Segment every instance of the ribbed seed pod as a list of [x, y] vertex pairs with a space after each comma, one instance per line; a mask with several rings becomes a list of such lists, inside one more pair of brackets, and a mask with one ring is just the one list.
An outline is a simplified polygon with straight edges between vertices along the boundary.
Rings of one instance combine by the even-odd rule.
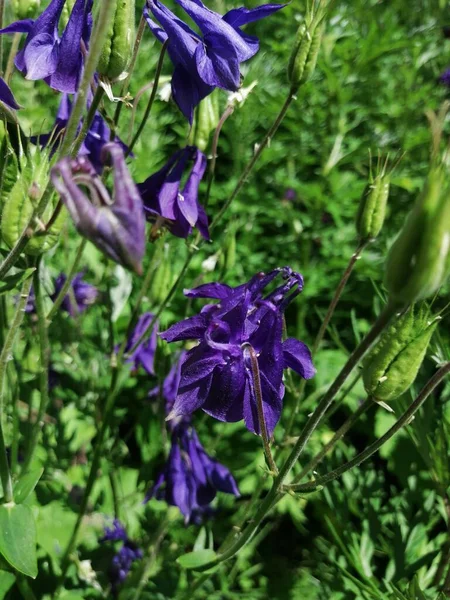
[[447, 182], [447, 174], [444, 165], [431, 168], [425, 188], [419, 197], [402, 230], [390, 249], [386, 263], [385, 284], [392, 299], [402, 303], [411, 303], [428, 297], [434, 294], [444, 282], [448, 272], [448, 268], [450, 249], [450, 188]]
[[324, 24], [323, 20], [318, 22], [313, 18], [309, 24], [305, 22], [301, 23], [297, 31], [293, 50], [291, 54], [288, 66], [288, 80], [291, 85], [291, 92], [295, 93], [301, 85], [305, 84], [311, 77], [315, 69], [320, 48], [324, 29]]
[[385, 219], [387, 203], [389, 195], [390, 183], [388, 175], [380, 173], [372, 180], [366, 188], [361, 199], [356, 220], [356, 228], [360, 239], [364, 240], [374, 239], [379, 235]]
[[214, 90], [211, 94], [201, 101], [196, 111], [194, 119], [194, 123], [191, 131], [190, 144], [195, 146], [204, 153], [207, 150], [212, 132], [216, 129], [220, 118], [219, 111], [219, 101], [218, 90]]
[[132, 54], [135, 37], [135, 0], [108, 0], [117, 2], [116, 7], [115, 16], [111, 23], [106, 41], [103, 47], [98, 67], [98, 73], [111, 81], [117, 80], [127, 70]]
[[432, 319], [428, 309], [424, 306], [410, 308], [407, 312], [392, 322], [363, 363], [363, 380], [365, 388], [368, 394], [378, 401], [388, 402], [394, 400], [408, 390], [415, 380], [426, 353], [429, 343], [438, 323], [437, 319]]

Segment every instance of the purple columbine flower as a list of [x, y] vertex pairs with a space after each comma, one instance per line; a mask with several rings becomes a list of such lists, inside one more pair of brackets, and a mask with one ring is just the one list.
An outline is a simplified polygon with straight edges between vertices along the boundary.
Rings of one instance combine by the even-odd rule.
[[[205, 239], [209, 240], [208, 221], [205, 211], [198, 201], [199, 184], [205, 172], [207, 160], [204, 154], [194, 146], [188, 146], [173, 154], [165, 166], [142, 183], [137, 185], [144, 203], [144, 209], [149, 220], [162, 217], [172, 233], [178, 237], [185, 238], [191, 233], [193, 227], [197, 228]], [[184, 185], [181, 190], [181, 182], [190, 162], [193, 162]], [[158, 228], [160, 222], [156, 219], [156, 225]]]
[[[76, 275], [72, 281], [71, 290], [65, 297], [61, 305], [61, 309], [66, 311], [69, 315], [73, 317], [82, 312], [95, 302], [98, 296], [98, 291], [96, 287], [82, 280], [84, 273], [82, 272]], [[55, 300], [59, 294], [67, 278], [65, 274], [61, 273], [55, 281], [55, 291], [50, 299]]]
[[15, 110], [21, 109], [17, 103], [11, 90], [4, 80], [4, 79], [0, 77], [0, 102], [4, 104], [9, 108]]
[[76, 0], [65, 29], [60, 38], [58, 31], [59, 22], [66, 0], [52, 0], [49, 5], [36, 20], [28, 19], [16, 22], [1, 30], [0, 34], [7, 33], [27, 33], [24, 47], [17, 55], [15, 61], [16, 68], [24, 74], [27, 79], [36, 80], [44, 79], [53, 89], [63, 92], [72, 93], [76, 92], [83, 68], [83, 51], [87, 49], [92, 26], [92, 18], [91, 13], [93, 0]]
[[[235, 288], [219, 283], [211, 283], [184, 292], [188, 297], [218, 299], [219, 303], [205, 306], [199, 314], [174, 325], [160, 336], [168, 342], [192, 339], [200, 341], [197, 346], [188, 351], [181, 367], [181, 378], [178, 393], [170, 417], [188, 415], [200, 408], [212, 416], [222, 421], [233, 422], [244, 419], [246, 427], [252, 432], [260, 433], [257, 408], [256, 393], [261, 392], [265, 422], [270, 436], [280, 418], [284, 393], [283, 370], [290, 367], [307, 380], [315, 375], [310, 351], [304, 343], [292, 338], [282, 340], [283, 314], [288, 304], [302, 291], [303, 277], [287, 267], [274, 270], [267, 275], [260, 273], [245, 284]], [[257, 358], [260, 384], [260, 390], [255, 388], [257, 384], [254, 379], [252, 356]], [[266, 288], [278, 277], [282, 277], [282, 283], [271, 292], [265, 293]]]
[[[145, 250], [145, 219], [142, 201], [138, 190], [128, 170], [122, 148], [117, 143], [109, 143], [103, 147], [103, 156], [110, 155], [114, 174], [114, 191], [112, 199], [92, 164], [84, 156], [73, 159], [65, 157], [56, 164], [51, 173], [52, 182], [67, 208], [79, 232], [93, 243], [103, 252], [118, 263], [142, 274], [142, 261]], [[82, 188], [89, 189], [91, 199], [85, 194]]]
[[[148, 0], [144, 9], [144, 15], [150, 28], [159, 41], [164, 42], [168, 39], [168, 53], [175, 67], [172, 79], [172, 92], [175, 101], [186, 118], [192, 123], [194, 107], [216, 87], [235, 92], [241, 85], [240, 64], [252, 58], [259, 50], [258, 38], [243, 33], [240, 27], [268, 16], [285, 6], [280, 4], [267, 4], [253, 9], [239, 8], [231, 10], [223, 16], [209, 9], [199, 0], [175, 0], [196, 24], [201, 32], [201, 36], [177, 17], [158, 0]], [[149, 10], [160, 24], [160, 26], [151, 19]]]
[[[167, 376], [164, 380], [162, 387], [158, 386], [149, 391], [149, 397], [156, 397], [161, 394], [164, 400], [167, 414], [171, 412], [177, 396], [181, 375], [181, 366], [186, 357], [186, 351], [182, 351], [178, 356], [171, 368]], [[168, 422], [173, 424], [173, 421]]]
[[[78, 154], [78, 156], [86, 156], [99, 174], [102, 172], [104, 165], [102, 158], [102, 152], [105, 145], [110, 143], [111, 132], [106, 122], [99, 112], [96, 113]], [[62, 135], [68, 123], [72, 109], [72, 103], [69, 94], [63, 94], [58, 109], [54, 126], [50, 133], [32, 137], [31, 141], [38, 144], [42, 147], [51, 146], [51, 156], [56, 151], [62, 139]], [[114, 141], [123, 148], [124, 153], [128, 153], [128, 148], [117, 135]], [[86, 106], [89, 108], [92, 98], [91, 96]], [[78, 129], [81, 130], [81, 122]]]
[[204, 511], [214, 499], [219, 491], [239, 496], [239, 491], [235, 481], [229, 470], [223, 465], [208, 455], [202, 446], [195, 430], [185, 418], [174, 426], [172, 433], [170, 454], [166, 466], [159, 476], [154, 486], [147, 495], [146, 500], [155, 497], [160, 500], [164, 500], [170, 505], [178, 507], [188, 523], [192, 516]]
[[123, 541], [123, 544], [113, 558], [111, 566], [109, 570], [109, 578], [111, 583], [113, 596], [117, 597], [119, 586], [123, 583], [130, 571], [133, 563], [143, 557], [142, 551], [138, 548], [137, 544], [130, 540], [123, 525], [116, 519], [114, 519], [112, 527], [105, 527], [104, 536], [100, 539], [100, 543], [107, 542]]
[[148, 374], [155, 375], [154, 367], [154, 363], [157, 345], [157, 335], [158, 321], [154, 321], [154, 316], [152, 313], [149, 312], [144, 314], [140, 317], [134, 330], [127, 343], [125, 350], [126, 353], [132, 350], [132, 349], [141, 337], [147, 330], [151, 322], [153, 321], [152, 331], [149, 339], [141, 341], [127, 361], [134, 363], [135, 370], [141, 365]]

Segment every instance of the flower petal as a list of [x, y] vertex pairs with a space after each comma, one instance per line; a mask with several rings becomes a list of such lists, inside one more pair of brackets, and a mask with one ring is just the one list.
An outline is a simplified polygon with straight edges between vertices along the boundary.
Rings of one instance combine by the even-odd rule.
[[293, 338], [289, 338], [283, 342], [283, 350], [284, 368], [291, 368], [305, 379], [310, 379], [315, 376], [316, 370], [312, 361], [311, 353], [308, 347], [302, 342]]
[[197, 339], [202, 337], [207, 327], [207, 323], [205, 317], [202, 315], [196, 315], [173, 325], [169, 329], [164, 332], [159, 334], [161, 338], [170, 343], [171, 342], [186, 340]]

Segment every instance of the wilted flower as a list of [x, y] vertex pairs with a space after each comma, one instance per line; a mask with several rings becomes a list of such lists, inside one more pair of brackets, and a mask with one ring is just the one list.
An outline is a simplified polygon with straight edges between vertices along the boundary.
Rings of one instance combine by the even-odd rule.
[[[127, 362], [133, 362], [135, 370], [141, 365], [149, 375], [154, 375], [154, 362], [157, 344], [157, 333], [158, 321], [155, 321], [153, 325], [151, 336], [148, 340], [141, 341], [130, 357], [128, 357]], [[154, 315], [148, 312], [140, 317], [134, 330], [127, 343], [125, 350], [126, 353], [132, 349], [154, 319]]]
[[[206, 156], [194, 146], [188, 146], [173, 154], [165, 166], [138, 186], [144, 205], [147, 217], [154, 220], [156, 215], [162, 217], [173, 234], [179, 237], [186, 238], [191, 232], [193, 227], [197, 228], [205, 239], [209, 239], [208, 220], [205, 212], [198, 200], [199, 185], [206, 168]], [[190, 161], [193, 161], [193, 165], [187, 177], [186, 182], [180, 191], [181, 181]]]
[[52, 0], [49, 5], [36, 20], [28, 19], [16, 22], [1, 30], [0, 34], [7, 33], [27, 33], [24, 47], [16, 56], [15, 65], [28, 79], [35, 80], [43, 79], [54, 89], [62, 92], [75, 93], [77, 89], [83, 66], [83, 50], [88, 44], [92, 26], [92, 19], [91, 12], [93, 0], [76, 0], [68, 22], [60, 38], [58, 26], [66, 0]]
[[[175, 101], [186, 118], [192, 123], [194, 107], [217, 87], [236, 92], [241, 83], [240, 64], [252, 58], [259, 50], [258, 38], [243, 33], [240, 27], [268, 16], [285, 6], [280, 4], [267, 4], [253, 9], [239, 8], [231, 10], [223, 16], [209, 9], [199, 0], [177, 0], [177, 2], [199, 27], [201, 36], [181, 20], [158, 0], [147, 0], [144, 15], [150, 28], [159, 41], [164, 42], [168, 40], [168, 53], [175, 67], [172, 79], [172, 92]], [[149, 9], [159, 22], [161, 27], [150, 18]]]
[[[83, 281], [83, 273], [78, 273], [73, 280], [69, 292], [65, 297], [61, 305], [61, 309], [69, 313], [69, 315], [73, 317], [85, 310], [96, 301], [98, 295], [98, 291], [95, 286]], [[55, 282], [55, 293], [51, 296], [52, 300], [56, 299], [67, 279], [66, 275], [62, 273], [58, 277]]]
[[[72, 159], [65, 157], [52, 169], [52, 181], [66, 206], [79, 232], [92, 242], [102, 251], [118, 263], [130, 268], [140, 274], [142, 270], [142, 261], [145, 250], [145, 220], [142, 200], [127, 168], [122, 148], [116, 142], [104, 145], [103, 153], [111, 156], [114, 178], [114, 192], [112, 198], [89, 160], [83, 157]], [[92, 200], [82, 191], [81, 186], [89, 190]]]
[[0, 76], [0, 102], [5, 104], [9, 108], [16, 110], [20, 108], [15, 99], [11, 90], [4, 80]]
[[239, 491], [233, 477], [227, 468], [206, 453], [194, 429], [188, 421], [182, 420], [176, 424], [172, 431], [171, 448], [167, 464], [147, 496], [147, 500], [153, 497], [165, 501], [170, 505], [178, 507], [188, 523], [193, 513], [197, 514], [207, 508], [214, 499], [218, 491], [233, 494], [239, 497]]
[[104, 535], [99, 542], [107, 542], [124, 541], [123, 545], [114, 556], [112, 562], [109, 572], [109, 576], [112, 588], [113, 594], [117, 595], [119, 586], [123, 583], [131, 569], [133, 562], [142, 558], [143, 554], [136, 544], [130, 540], [123, 525], [116, 519], [114, 519], [112, 528], [106, 527]]
[[[99, 112], [96, 112], [93, 120], [87, 132], [86, 137], [81, 146], [78, 156], [86, 156], [99, 174], [102, 172], [104, 165], [102, 158], [102, 153], [104, 146], [110, 142], [111, 136], [111, 132], [106, 122]], [[58, 109], [54, 126], [50, 133], [31, 137], [32, 143], [37, 143], [43, 147], [52, 146], [51, 155], [55, 152], [62, 139], [61, 135], [64, 131], [69, 120], [72, 109], [72, 103], [68, 94], [63, 94]], [[116, 136], [114, 141], [121, 146], [125, 153], [128, 151], [128, 147]], [[90, 96], [87, 106], [89, 107], [92, 99]], [[81, 130], [81, 122], [78, 129]]]
[[[174, 325], [160, 336], [168, 342], [192, 339], [200, 341], [197, 346], [188, 351], [181, 368], [181, 379], [178, 393], [170, 417], [188, 415], [200, 408], [212, 416], [222, 421], [233, 422], [244, 419], [248, 430], [259, 433], [259, 425], [253, 373], [249, 353], [251, 348], [257, 358], [264, 416], [268, 432], [272, 433], [280, 417], [284, 393], [283, 370], [289, 367], [306, 379], [313, 377], [315, 372], [310, 352], [304, 343], [292, 338], [282, 340], [283, 314], [288, 304], [302, 291], [303, 277], [286, 267], [274, 270], [267, 275], [260, 273], [245, 284], [234, 288], [218, 283], [209, 283], [184, 293], [189, 297], [218, 299], [219, 303], [205, 306], [199, 314]], [[279, 275], [285, 281], [270, 293], [263, 295], [266, 288]]]

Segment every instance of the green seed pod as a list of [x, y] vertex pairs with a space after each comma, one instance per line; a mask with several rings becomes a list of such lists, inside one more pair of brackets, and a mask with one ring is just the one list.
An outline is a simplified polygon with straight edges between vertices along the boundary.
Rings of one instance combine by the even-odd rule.
[[385, 285], [390, 294], [391, 298], [401, 303], [409, 303], [426, 298], [434, 294], [444, 282], [448, 271], [448, 266], [450, 251], [450, 189], [446, 180], [447, 176], [444, 166], [440, 165], [431, 169], [425, 188], [410, 213], [402, 230], [390, 249], [386, 262]]
[[68, 21], [74, 5], [75, 4], [75, 0], [66, 0], [61, 14], [60, 23], [61, 30], [65, 29], [67, 25]]
[[38, 0], [12, 0], [12, 7], [15, 18], [19, 20], [23, 20], [36, 17], [41, 2]]
[[291, 91], [295, 93], [301, 85], [305, 84], [311, 77], [315, 69], [320, 48], [324, 29], [324, 21], [317, 22], [314, 18], [308, 25], [304, 22], [300, 24], [297, 32], [293, 50], [291, 54], [288, 66], [288, 80], [291, 85]]
[[361, 199], [356, 220], [356, 226], [357, 232], [361, 240], [375, 239], [379, 235], [385, 219], [387, 203], [389, 195], [390, 184], [389, 177], [381, 172], [372, 180], [366, 188]]
[[199, 105], [196, 111], [193, 126], [191, 130], [190, 140], [190, 144], [194, 145], [203, 152], [207, 150], [209, 143], [211, 134], [216, 128], [220, 119], [219, 110], [219, 101], [218, 90], [214, 90], [213, 93], [206, 97]]
[[150, 289], [150, 295], [152, 302], [159, 304], [165, 299], [170, 289], [172, 282], [172, 263], [173, 259], [170, 255], [170, 249], [169, 244], [162, 244], [160, 242], [155, 250], [156, 254], [155, 259], [156, 268], [152, 279], [152, 283]]
[[[15, 245], [33, 214], [34, 210], [41, 198], [49, 178], [49, 166], [47, 158], [43, 155], [34, 157], [36, 164], [28, 164], [17, 173], [15, 182], [4, 201], [2, 213], [1, 230], [1, 236], [4, 242], [11, 248]], [[31, 255], [38, 255], [48, 250], [56, 244], [59, 238], [59, 234], [65, 218], [65, 212], [61, 212], [49, 231], [37, 231], [32, 237], [26, 247], [25, 253]], [[42, 217], [42, 223], [49, 222], [55, 206], [50, 201]]]
[[388, 327], [374, 348], [363, 363], [363, 381], [367, 393], [377, 401], [389, 402], [394, 400], [408, 390], [415, 380], [426, 353], [429, 343], [438, 323], [437, 319], [433, 321], [427, 308], [423, 306], [419, 308], [413, 307], [406, 313], [401, 316]]
[[98, 67], [98, 73], [111, 81], [119, 79], [122, 74], [126, 72], [131, 58], [135, 39], [135, 0], [117, 0], [116, 9], [114, 18], [111, 22], [106, 42], [103, 47]]

